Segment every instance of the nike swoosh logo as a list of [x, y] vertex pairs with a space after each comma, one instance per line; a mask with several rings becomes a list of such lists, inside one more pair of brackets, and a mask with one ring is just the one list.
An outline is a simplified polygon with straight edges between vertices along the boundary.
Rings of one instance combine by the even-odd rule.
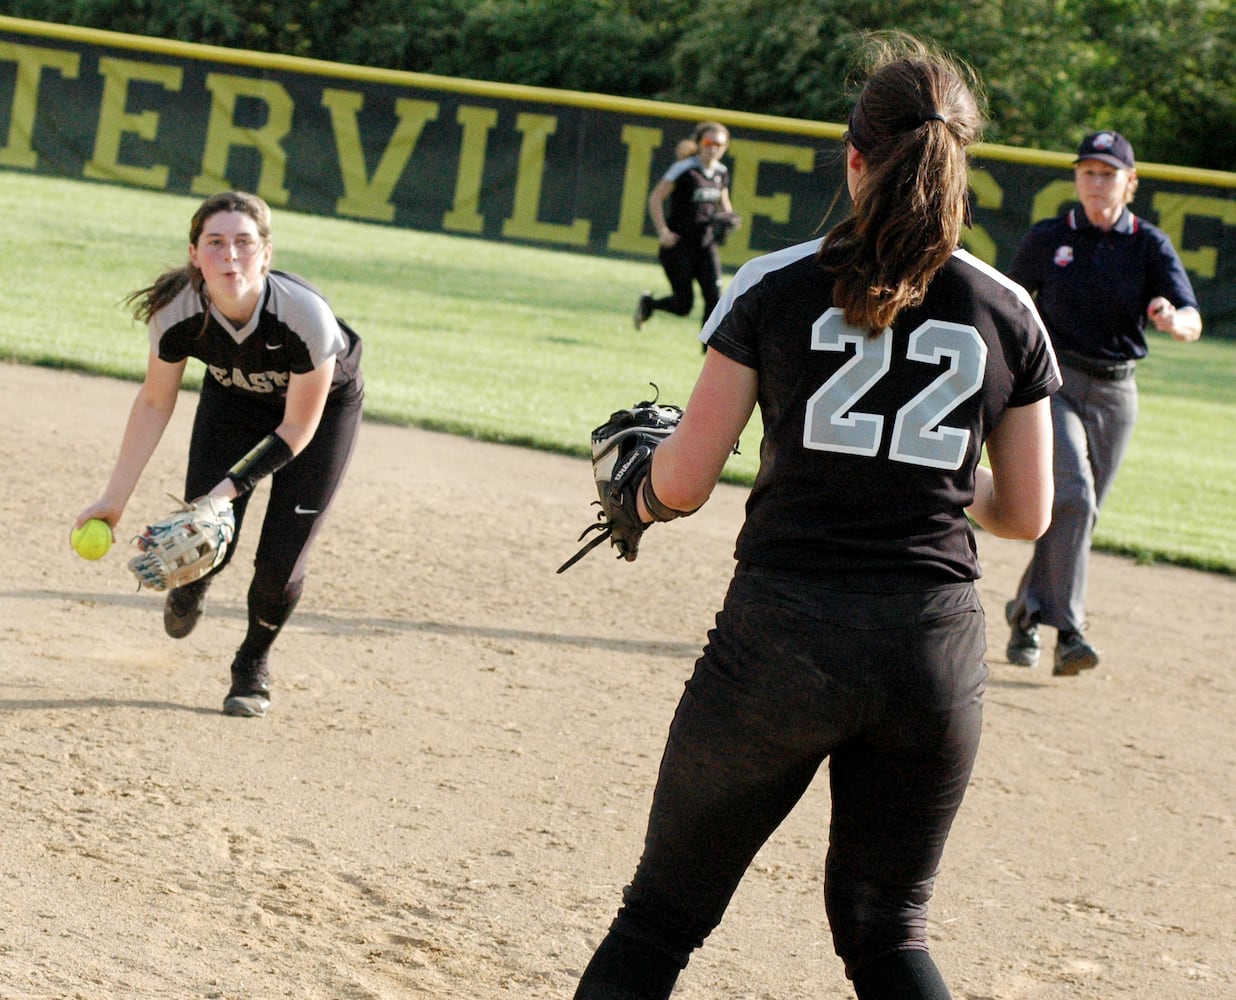
[[298, 504], [294, 509], [294, 513], [302, 515], [310, 515], [319, 513], [318, 509], [309, 509], [303, 508]]

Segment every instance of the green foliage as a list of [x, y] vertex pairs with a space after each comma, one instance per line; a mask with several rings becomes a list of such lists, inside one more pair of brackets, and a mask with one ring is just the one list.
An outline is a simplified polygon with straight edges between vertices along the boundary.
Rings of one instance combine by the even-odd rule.
[[853, 37], [853, 28], [846, 20], [821, 12], [821, 4], [767, 0], [703, 0], [674, 52], [674, 97], [683, 102], [737, 110], [763, 110], [789, 117], [844, 120], [849, 111], [843, 88], [838, 86], [846, 71], [846, 41]]
[[404, 0], [373, 0], [363, 5], [363, 17], [348, 13], [358, 7], [350, 0], [332, 0], [340, 12], [338, 17], [325, 18], [317, 33], [332, 32], [323, 38], [322, 51], [332, 52], [328, 58], [341, 63], [446, 75], [446, 67], [441, 61], [443, 54], [456, 51], [461, 43], [461, 25], [471, 4], [468, 0], [438, 0], [432, 3], [409, 3]]
[[[1080, 83], [1095, 60], [1095, 54], [1079, 35], [1072, 34], [1072, 25], [1056, 13], [1057, 4], [1040, 0], [1027, 0], [1027, 4], [1042, 15], [1009, 25], [1011, 45], [990, 47], [980, 55], [967, 55], [986, 80], [992, 122], [987, 131], [987, 139], [1009, 145], [1062, 149], [1075, 148], [1087, 131], [1095, 127], [1079, 109], [1086, 98]], [[1122, 121], [1120, 129], [1132, 138], [1133, 134]]]
[[674, 98], [721, 107], [824, 121], [845, 121], [852, 106], [854, 61], [865, 34], [904, 25], [908, 17], [916, 33], [973, 63], [976, 55], [997, 44], [1002, 28], [990, 5], [972, 5], [943, 0], [929, 0], [916, 4], [909, 16], [899, 0], [876, 0], [862, 5], [826, 0], [704, 0], [675, 51]]
[[226, 0], [180, 0], [176, 3], [146, 2], [122, 2], [118, 0], [76, 0], [66, 4], [22, 4], [14, 6], [30, 7], [40, 13], [22, 15], [52, 20], [50, 7], [67, 8], [65, 20], [72, 24], [134, 34], [189, 40], [229, 47], [243, 47], [261, 51], [290, 51], [300, 47], [298, 54], [307, 54], [308, 46], [298, 46], [293, 33], [271, 31], [268, 24], [273, 4], [257, 4], [268, 9], [250, 17], [247, 9]]
[[1096, 127], [1118, 128], [1132, 139], [1139, 156], [1148, 160], [1236, 169], [1236, 137], [1230, 125], [1236, 118], [1236, 18], [1229, 0], [1197, 0], [1193, 2], [1165, 2], [1161, 0], [1090, 0], [1081, 16], [1093, 26], [1089, 38], [1098, 58], [1080, 78], [1087, 118]]
[[516, 4], [505, 0], [482, 0], [469, 6], [462, 23], [458, 48], [442, 54], [439, 64], [448, 76], [475, 76], [483, 69], [485, 79], [565, 89], [620, 93], [629, 87], [640, 93], [658, 89], [664, 82], [664, 67], [655, 62], [650, 29], [617, 4], [598, 5], [592, 0], [532, 0]]

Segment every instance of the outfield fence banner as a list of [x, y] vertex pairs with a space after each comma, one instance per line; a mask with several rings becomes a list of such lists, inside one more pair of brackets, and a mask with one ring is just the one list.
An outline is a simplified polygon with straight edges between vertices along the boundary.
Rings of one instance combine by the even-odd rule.
[[[676, 146], [699, 120], [720, 120], [730, 129], [731, 197], [744, 222], [722, 249], [728, 269], [753, 256], [813, 237], [824, 219], [843, 212], [842, 125], [580, 93], [372, 69], [0, 17], [0, 168], [203, 197], [228, 188], [254, 191], [275, 207], [374, 223], [580, 252], [654, 260], [658, 245], [646, 212], [647, 194], [674, 159]], [[1197, 290], [1208, 334], [1236, 338], [1236, 174], [1141, 163], [1134, 210], [1169, 233]], [[1027, 227], [1073, 203], [1072, 155], [982, 144], [973, 153], [972, 188], [974, 225], [965, 240], [968, 250], [1003, 269]]]

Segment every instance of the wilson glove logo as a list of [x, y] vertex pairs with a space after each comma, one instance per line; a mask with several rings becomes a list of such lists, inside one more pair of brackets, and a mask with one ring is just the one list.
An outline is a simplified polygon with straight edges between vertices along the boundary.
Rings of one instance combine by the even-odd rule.
[[[617, 467], [611, 481], [611, 488], [616, 490], [620, 484], [631, 471], [632, 466], [641, 465], [647, 460], [652, 451], [647, 445], [641, 445], [632, 451]], [[613, 497], [615, 502], [620, 504], [622, 500], [621, 495]]]

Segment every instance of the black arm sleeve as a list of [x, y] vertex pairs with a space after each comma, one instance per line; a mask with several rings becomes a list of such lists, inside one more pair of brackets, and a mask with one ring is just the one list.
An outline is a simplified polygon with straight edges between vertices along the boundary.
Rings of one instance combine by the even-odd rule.
[[249, 492], [262, 478], [273, 473], [285, 465], [294, 457], [290, 447], [281, 437], [272, 432], [265, 437], [253, 449], [230, 468], [225, 476], [233, 482], [239, 496]]

